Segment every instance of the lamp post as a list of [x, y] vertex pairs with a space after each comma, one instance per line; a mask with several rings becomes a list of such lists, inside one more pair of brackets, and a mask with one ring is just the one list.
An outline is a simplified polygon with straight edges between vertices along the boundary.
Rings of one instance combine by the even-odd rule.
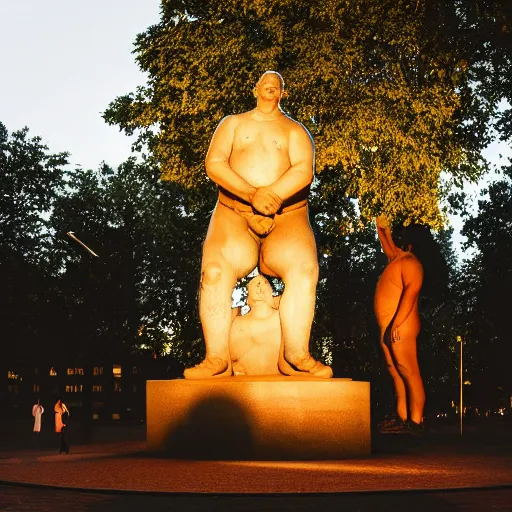
[[460, 434], [462, 437], [463, 427], [463, 340], [461, 336], [456, 337], [458, 343], [460, 343], [460, 393], [459, 402], [460, 424]]

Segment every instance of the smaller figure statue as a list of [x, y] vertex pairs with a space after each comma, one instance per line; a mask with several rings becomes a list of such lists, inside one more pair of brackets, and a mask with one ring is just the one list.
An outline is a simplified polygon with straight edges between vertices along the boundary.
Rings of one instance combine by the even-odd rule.
[[374, 307], [376, 318], [380, 328], [380, 342], [389, 372], [393, 380], [396, 396], [396, 415], [378, 425], [381, 433], [407, 433], [419, 435], [423, 432], [423, 411], [425, 399], [424, 389], [417, 358], [416, 339], [420, 330], [420, 321], [418, 309], [418, 299], [423, 280], [423, 267], [414, 253], [411, 234], [413, 230], [421, 226], [409, 226], [398, 229], [392, 234], [385, 216], [377, 217], [377, 232], [384, 252], [389, 262], [378, 281], [375, 294]]
[[230, 376], [232, 372], [228, 346], [231, 323], [231, 304], [232, 292], [237, 280], [246, 276], [257, 266], [264, 274], [281, 278], [285, 286], [280, 307], [280, 320], [284, 346], [278, 369], [285, 374], [332, 378], [332, 369], [312, 357], [309, 349], [311, 329], [315, 309], [318, 268], [317, 251], [313, 232], [309, 220], [308, 198], [314, 174], [314, 146], [312, 137], [304, 126], [287, 115], [280, 107], [280, 101], [284, 93], [284, 79], [276, 71], [267, 71], [259, 79], [254, 89], [256, 107], [250, 111], [225, 117], [219, 124], [212, 138], [205, 162], [208, 177], [218, 186], [218, 202], [213, 212], [203, 246], [199, 303], [199, 311], [206, 348], [206, 356], [202, 362], [184, 372], [185, 379], [197, 379]]
[[280, 297], [273, 297], [270, 284], [264, 276], [258, 275], [251, 280], [248, 285], [248, 303], [250, 310], [247, 314], [236, 316], [233, 321], [229, 339], [229, 348], [234, 375], [280, 375], [278, 364], [281, 341], [281, 327], [278, 307]]

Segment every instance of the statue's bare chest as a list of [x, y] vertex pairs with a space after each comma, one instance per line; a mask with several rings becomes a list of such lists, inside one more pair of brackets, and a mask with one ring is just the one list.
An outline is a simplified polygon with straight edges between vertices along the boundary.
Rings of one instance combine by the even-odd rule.
[[268, 151], [288, 151], [288, 135], [289, 131], [279, 123], [267, 123], [247, 122], [238, 127], [235, 133], [233, 148], [236, 151], [241, 151], [255, 149], [264, 149]]

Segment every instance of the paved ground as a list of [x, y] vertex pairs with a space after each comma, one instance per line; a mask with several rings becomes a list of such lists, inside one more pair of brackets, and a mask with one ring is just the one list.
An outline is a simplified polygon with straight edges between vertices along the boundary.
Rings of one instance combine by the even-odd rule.
[[71, 455], [58, 455], [53, 436], [42, 438], [38, 448], [23, 449], [23, 441], [30, 446], [30, 438], [11, 430], [13, 442], [4, 441], [0, 446], [0, 511], [123, 510], [205, 510], [323, 510], [334, 506], [345, 511], [386, 510], [442, 511], [459, 510], [467, 512], [491, 510], [512, 511], [512, 447], [510, 428], [499, 427], [485, 432], [470, 428], [462, 439], [449, 429], [428, 436], [424, 439], [374, 437], [374, 452], [370, 458], [340, 461], [282, 462], [218, 461], [181, 461], [147, 455], [145, 451], [143, 426], [116, 426], [95, 427], [93, 442], [88, 444], [72, 444]]
[[102, 493], [8, 486], [0, 484], [0, 510], [4, 512], [62, 512], [66, 511], [81, 512], [89, 511], [102, 512], [122, 512], [143, 510], [147, 512], [176, 511], [188, 511], [197, 512], [234, 510], [243, 512], [288, 511], [300, 512], [338, 510], [345, 512], [360, 512], [364, 511], [389, 512], [413, 511], [418, 512], [441, 512], [450, 511], [479, 512], [483, 511], [508, 512], [512, 511], [512, 489], [500, 489], [442, 492], [401, 492], [357, 494], [307, 495], [207, 495], [165, 495], [122, 493]]

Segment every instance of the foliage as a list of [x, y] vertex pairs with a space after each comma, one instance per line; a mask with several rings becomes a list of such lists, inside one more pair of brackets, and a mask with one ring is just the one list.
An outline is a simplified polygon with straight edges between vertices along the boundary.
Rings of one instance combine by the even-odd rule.
[[[199, 247], [205, 226], [206, 215], [189, 210], [187, 197], [174, 184], [161, 182], [153, 168], [130, 159], [115, 171], [105, 165], [97, 171], [77, 171], [73, 173], [66, 193], [61, 196], [52, 221], [55, 230], [62, 235], [56, 242], [56, 250], [65, 257], [60, 260], [62, 297], [72, 312], [73, 339], [84, 339], [83, 352], [119, 353], [144, 345], [160, 355], [183, 338], [199, 337], [195, 301], [198, 282]], [[99, 258], [94, 258], [64, 235], [68, 230], [75, 231], [78, 237], [99, 254]]]
[[480, 151], [488, 141], [488, 123], [498, 97], [489, 98], [489, 87], [476, 90], [469, 80], [483, 79], [473, 69], [483, 67], [483, 48], [490, 37], [489, 18], [495, 12], [478, 12], [470, 24], [462, 5], [446, 0], [427, 2], [364, 0], [360, 2], [325, 0], [310, 3], [294, 0], [258, 2], [213, 0], [209, 2], [168, 0], [163, 2], [161, 21], [137, 37], [135, 51], [140, 68], [149, 74], [148, 84], [112, 102], [103, 117], [128, 133], [139, 130], [138, 147], [147, 144], [164, 177], [192, 189], [201, 189], [206, 179], [202, 163], [214, 128], [224, 116], [253, 108], [252, 87], [263, 70], [274, 69], [283, 74], [289, 93], [283, 108], [311, 130], [317, 146], [317, 170], [343, 173], [349, 178], [348, 195], [359, 198], [363, 219], [384, 211], [390, 218], [401, 217], [440, 228], [443, 220], [438, 208], [440, 171], [445, 169], [459, 185], [465, 179], [475, 179], [482, 170]]
[[510, 392], [512, 388], [512, 380], [510, 376], [509, 362], [512, 354], [509, 338], [509, 303], [507, 299], [512, 285], [512, 268], [510, 262], [510, 254], [512, 250], [512, 166], [505, 171], [503, 178], [491, 184], [483, 194], [489, 194], [480, 200], [478, 213], [473, 217], [466, 220], [462, 232], [467, 238], [467, 246], [476, 249], [477, 253], [474, 258], [464, 263], [461, 299], [466, 310], [464, 328], [464, 333], [468, 348], [470, 367], [481, 381], [489, 380], [494, 387], [505, 385]]
[[42, 142], [40, 137], [28, 138], [28, 128], [8, 134], [4, 125], [0, 123], [0, 187], [2, 191], [0, 198], [0, 236], [4, 250], [21, 254], [27, 261], [36, 262], [48, 239], [46, 220], [54, 202], [63, 185], [63, 168], [67, 163], [67, 153], [50, 154], [47, 147]]
[[4, 125], [0, 123], [0, 226], [0, 280], [2, 284], [2, 294], [0, 298], [0, 324], [2, 328], [2, 348], [5, 356], [26, 357], [31, 354], [38, 355], [44, 353], [44, 345], [37, 342], [49, 335], [51, 328], [47, 320], [52, 309], [49, 301], [51, 282], [47, 270], [46, 257], [50, 244], [48, 218], [59, 192], [63, 187], [63, 167], [68, 162], [66, 153], [54, 154], [50, 153], [39, 137], [29, 138], [27, 128], [9, 134]]

